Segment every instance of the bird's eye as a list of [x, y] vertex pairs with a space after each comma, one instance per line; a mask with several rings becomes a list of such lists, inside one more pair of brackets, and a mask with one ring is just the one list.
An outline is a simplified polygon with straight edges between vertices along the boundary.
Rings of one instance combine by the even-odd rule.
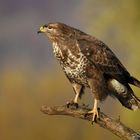
[[50, 30], [54, 28], [51, 26], [46, 27]]

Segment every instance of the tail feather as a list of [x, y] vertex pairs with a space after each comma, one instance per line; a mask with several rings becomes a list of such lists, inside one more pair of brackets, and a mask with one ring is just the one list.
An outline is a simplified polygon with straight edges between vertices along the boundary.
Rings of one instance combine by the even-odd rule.
[[122, 105], [128, 108], [129, 109], [134, 110], [134, 111], [138, 109], [140, 109], [140, 101], [134, 94], [130, 86], [128, 86], [127, 89], [127, 94], [124, 95], [126, 96], [119, 96], [118, 98]]
[[[125, 85], [121, 83], [115, 79], [110, 79], [108, 82], [108, 88], [110, 91], [111, 95], [115, 96], [121, 103], [124, 106], [129, 109], [134, 110], [140, 109], [140, 101], [135, 95], [133, 91], [129, 85], [130, 84], [125, 84]], [[139, 86], [140, 88], [140, 82], [134, 78], [132, 76], [132, 80], [133, 80], [131, 83], [133, 82], [133, 84]]]
[[131, 104], [132, 104], [131, 109], [135, 111], [136, 110], [140, 108], [140, 100], [134, 95], [132, 95], [132, 99], [130, 100]]
[[140, 88], [140, 81], [136, 79], [136, 78], [131, 76], [129, 80], [129, 83], [136, 86]]

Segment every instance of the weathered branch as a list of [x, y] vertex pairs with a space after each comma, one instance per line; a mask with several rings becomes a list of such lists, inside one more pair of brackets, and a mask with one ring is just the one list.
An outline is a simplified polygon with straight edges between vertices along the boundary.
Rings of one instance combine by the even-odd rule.
[[[117, 120], [114, 119], [109, 117], [105, 114], [102, 112], [100, 112], [100, 119], [95, 122], [96, 123], [101, 127], [102, 127], [108, 130], [119, 137], [123, 140], [140, 140], [140, 135], [133, 130], [124, 125], [119, 119]], [[89, 115], [85, 117], [85, 113], [87, 113], [90, 109], [84, 106], [82, 106], [77, 109], [72, 108], [68, 108], [65, 106], [56, 106], [52, 107], [42, 106], [41, 109], [42, 112], [49, 115], [64, 115], [71, 116], [73, 117], [82, 119], [90, 121], [92, 120], [92, 115]]]

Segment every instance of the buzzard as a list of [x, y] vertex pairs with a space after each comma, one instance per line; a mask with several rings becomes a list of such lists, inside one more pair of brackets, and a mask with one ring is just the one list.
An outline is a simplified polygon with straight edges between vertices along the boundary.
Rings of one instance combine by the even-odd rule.
[[53, 52], [55, 56], [58, 60], [65, 74], [69, 80], [75, 92], [75, 97], [72, 101], [67, 104], [69, 105], [74, 105], [78, 107], [78, 98], [81, 98], [83, 94], [86, 87], [90, 89], [94, 96], [94, 105], [92, 110], [86, 114], [93, 114], [93, 122], [97, 118], [99, 118], [98, 106], [98, 102], [105, 100], [108, 95], [114, 96], [120, 101], [122, 105], [129, 109], [133, 110], [137, 110], [140, 106], [140, 101], [135, 95], [129, 84], [131, 84], [135, 86], [140, 87], [140, 81], [139, 81], [131, 75], [119, 60], [114, 53], [110, 50], [108, 46], [101, 41], [96, 38], [81, 31], [77, 29], [62, 23], [50, 23], [44, 25], [40, 27], [38, 33], [45, 33], [48, 37], [51, 42], [52, 42]]

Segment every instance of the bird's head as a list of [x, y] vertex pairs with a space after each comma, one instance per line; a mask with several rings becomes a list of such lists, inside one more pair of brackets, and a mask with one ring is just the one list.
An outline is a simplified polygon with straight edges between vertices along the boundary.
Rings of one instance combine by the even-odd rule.
[[45, 33], [48, 37], [50, 40], [55, 41], [58, 39], [60, 40], [64, 40], [63, 41], [70, 37], [72, 37], [74, 34], [74, 28], [71, 27], [65, 24], [61, 23], [48, 23], [50, 24], [46, 24], [42, 26], [41, 26], [38, 32], [39, 33]]

